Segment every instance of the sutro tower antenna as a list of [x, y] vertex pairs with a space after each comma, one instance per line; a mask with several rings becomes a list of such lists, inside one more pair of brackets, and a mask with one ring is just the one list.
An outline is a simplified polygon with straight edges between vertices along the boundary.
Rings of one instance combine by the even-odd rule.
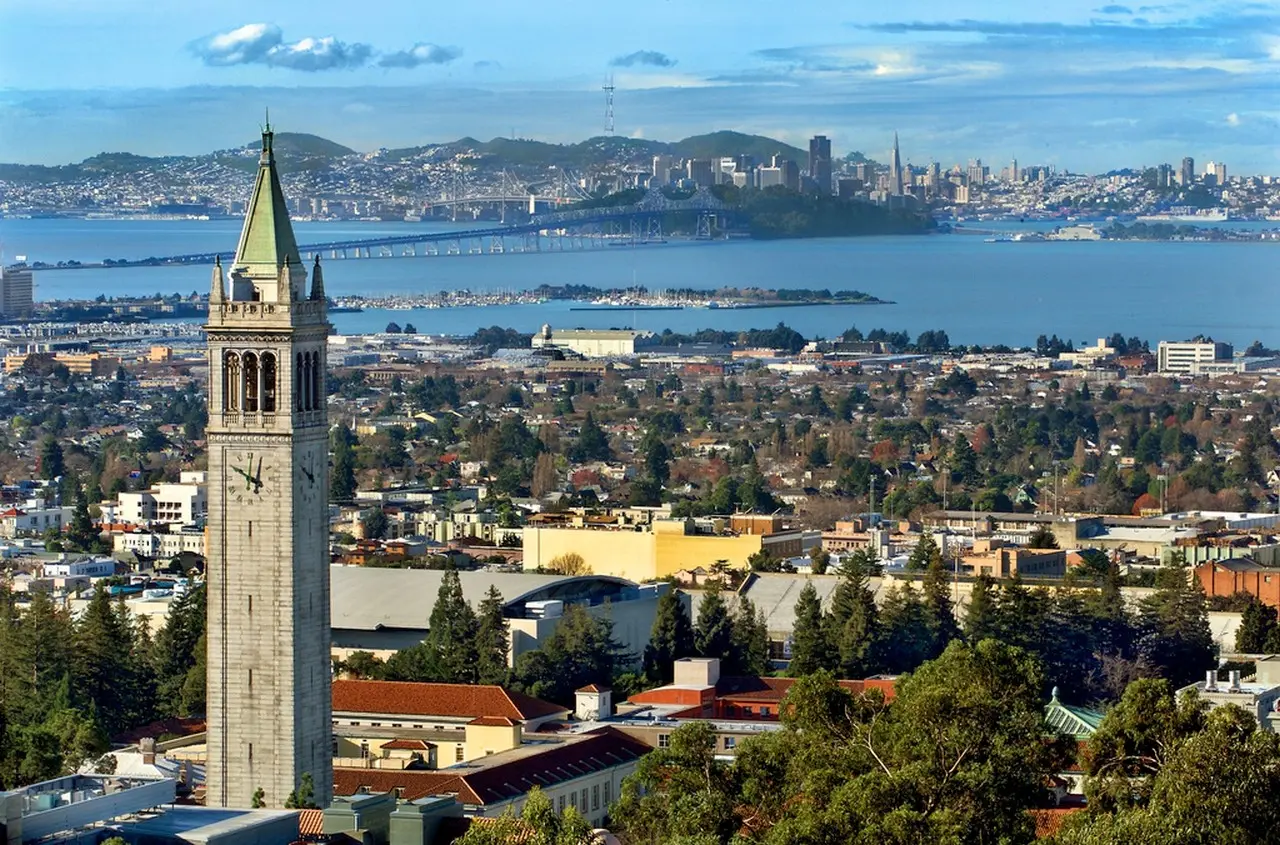
[[614, 134], [614, 95], [615, 87], [612, 74], [610, 74], [607, 79], [603, 89], [606, 94], [605, 125], [605, 133], [610, 136]]

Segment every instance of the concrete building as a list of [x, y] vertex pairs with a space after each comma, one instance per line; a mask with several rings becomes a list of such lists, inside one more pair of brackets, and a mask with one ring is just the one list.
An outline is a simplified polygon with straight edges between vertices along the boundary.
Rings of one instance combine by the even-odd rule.
[[1091, 367], [1115, 355], [1116, 349], [1108, 345], [1106, 339], [1099, 338], [1094, 346], [1087, 346], [1081, 349], [1058, 354], [1059, 360], [1066, 361], [1077, 367]]
[[[475, 608], [492, 586], [502, 595], [510, 639], [509, 659], [513, 663], [522, 653], [540, 647], [562, 622], [565, 607], [573, 603], [584, 607], [590, 615], [611, 618], [615, 638], [623, 645], [625, 651], [638, 657], [649, 640], [660, 596], [671, 587], [666, 584], [639, 585], [625, 579], [599, 575], [576, 576], [480, 571], [458, 572], [464, 598]], [[428, 633], [431, 610], [443, 576], [442, 571], [336, 566], [331, 566], [332, 604], [332, 656], [343, 659], [355, 651], [368, 651], [385, 658], [396, 651], [422, 642]]]
[[709, 187], [715, 184], [715, 174], [712, 159], [689, 159], [686, 163], [686, 177], [698, 187]]
[[119, 493], [118, 505], [109, 521], [140, 525], [159, 523], [179, 526], [193, 525], [205, 518], [208, 509], [207, 492], [207, 473], [203, 471], [183, 471], [179, 483], [161, 483], [146, 491]]
[[33, 305], [33, 272], [24, 266], [0, 267], [0, 318], [7, 320], [27, 319], [31, 316]]
[[590, 572], [641, 582], [667, 577], [685, 569], [723, 567], [744, 569], [750, 556], [764, 550], [783, 560], [803, 553], [803, 539], [801, 531], [785, 529], [777, 517], [720, 517], [696, 519], [635, 519], [621, 512], [597, 516], [572, 514], [565, 518], [556, 515], [532, 520], [522, 531], [523, 565], [526, 570], [552, 567], [558, 557], [579, 554]]
[[1204, 679], [1179, 690], [1180, 696], [1193, 692], [1212, 709], [1223, 706], [1232, 705], [1242, 708], [1256, 719], [1260, 728], [1273, 733], [1280, 732], [1280, 656], [1270, 655], [1257, 660], [1254, 678], [1248, 681], [1243, 680], [1239, 670], [1231, 670], [1226, 681], [1217, 680], [1217, 670], [1207, 670]]
[[1181, 187], [1188, 187], [1194, 183], [1195, 175], [1194, 158], [1190, 157], [1184, 157], [1181, 162], [1178, 174], [1178, 182]]
[[817, 191], [822, 194], [830, 194], [832, 190], [832, 168], [831, 145], [830, 139], [822, 135], [816, 135], [809, 141], [809, 169], [810, 177], [815, 183]]
[[266, 807], [281, 807], [307, 774], [313, 779], [316, 803], [326, 806], [332, 793], [330, 613], [328, 565], [328, 424], [324, 388], [328, 334], [327, 304], [318, 257], [310, 279], [299, 255], [275, 164], [272, 131], [266, 127], [253, 191], [227, 285], [220, 262], [215, 262], [209, 303], [208, 492], [208, 746], [207, 805], [215, 807], [250, 806], [261, 788]]
[[533, 348], [563, 348], [589, 358], [626, 357], [635, 355], [637, 349], [655, 341], [654, 333], [646, 331], [624, 330], [553, 329], [549, 324], [544, 324], [539, 332], [533, 336], [531, 344]]
[[10, 539], [37, 536], [51, 529], [61, 532], [70, 522], [74, 508], [47, 504], [43, 498], [28, 499], [22, 506], [13, 506], [0, 511], [0, 538]]
[[190, 526], [185, 526], [180, 529], [171, 531], [159, 530], [142, 530], [113, 532], [111, 536], [113, 553], [133, 553], [146, 558], [165, 560], [187, 553], [208, 557], [208, 540], [206, 532], [202, 529]]
[[1018, 576], [1063, 577], [1067, 571], [1066, 552], [1056, 549], [1030, 549], [1007, 545], [1002, 540], [987, 538], [978, 538], [973, 541], [972, 550], [962, 555], [960, 561], [963, 569], [975, 576], [984, 575], [997, 579]]
[[1211, 341], [1198, 341], [1180, 342], [1160, 341], [1157, 350], [1157, 368], [1160, 373], [1183, 374], [1198, 374], [1200, 365], [1228, 361], [1233, 358], [1233, 349], [1231, 344]]

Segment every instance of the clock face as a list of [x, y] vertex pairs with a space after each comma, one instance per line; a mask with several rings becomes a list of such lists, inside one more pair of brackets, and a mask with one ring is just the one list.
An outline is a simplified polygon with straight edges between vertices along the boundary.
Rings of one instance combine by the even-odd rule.
[[274, 457], [244, 449], [244, 451], [227, 452], [227, 494], [236, 502], [252, 502], [261, 501], [269, 492], [273, 492], [277, 485], [277, 469], [272, 462]]

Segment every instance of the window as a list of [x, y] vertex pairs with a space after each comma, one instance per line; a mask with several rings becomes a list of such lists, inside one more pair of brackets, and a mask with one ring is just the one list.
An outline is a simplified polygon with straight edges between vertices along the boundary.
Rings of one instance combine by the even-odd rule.
[[753, 709], [751, 705], [743, 705], [743, 713], [749, 716], [753, 714]]
[[367, 740], [362, 740], [360, 746], [360, 753], [361, 759], [369, 759], [370, 753], [369, 744]]
[[245, 411], [253, 413], [259, 410], [260, 383], [258, 359], [254, 353], [246, 353], [243, 358], [244, 388], [243, 393]]
[[372, 721], [371, 726], [376, 727], [381, 727], [383, 723], [379, 722], [373, 722]]
[[584, 813], [587, 811], [588, 793], [588, 789], [584, 787], [581, 791], [581, 808]]
[[223, 372], [223, 411], [238, 411], [240, 404], [240, 394], [241, 390], [240, 377], [240, 358], [235, 352], [227, 352], [224, 357]]
[[611, 799], [611, 783], [607, 780], [603, 785], [603, 797], [606, 809]]
[[248, 758], [251, 763], [253, 759], [253, 744], [249, 742], [248, 747]]
[[599, 810], [600, 804], [600, 786], [597, 784], [592, 787], [592, 810], [594, 811]]
[[569, 794], [570, 804], [573, 808], [577, 809], [577, 792], [572, 790]]
[[261, 384], [262, 412], [272, 413], [276, 412], [276, 382], [277, 376], [276, 357], [270, 353], [263, 353], [261, 360]]
[[670, 734], [658, 734], [658, 748], [666, 748], [670, 747]]
[[562, 794], [558, 799], [558, 812], [562, 814], [564, 813], [566, 804], [566, 796]]
[[455, 749], [455, 762], [462, 762], [464, 758], [464, 749], [462, 745], [458, 745]]
[[724, 745], [725, 749], [734, 749], [736, 746], [736, 737], [726, 736], [724, 739]]

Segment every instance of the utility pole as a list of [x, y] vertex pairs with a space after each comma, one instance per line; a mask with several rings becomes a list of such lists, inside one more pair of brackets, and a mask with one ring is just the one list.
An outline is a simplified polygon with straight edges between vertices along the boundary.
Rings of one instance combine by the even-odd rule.
[[868, 522], [869, 528], [874, 527], [875, 499], [875, 478], [873, 473], [870, 477], [870, 487], [868, 513]]

